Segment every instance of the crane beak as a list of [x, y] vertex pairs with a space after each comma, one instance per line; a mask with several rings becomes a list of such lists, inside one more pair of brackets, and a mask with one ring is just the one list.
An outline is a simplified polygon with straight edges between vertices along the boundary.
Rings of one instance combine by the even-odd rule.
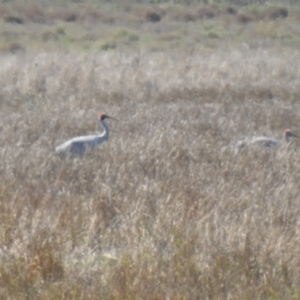
[[289, 136], [294, 137], [299, 139], [300, 137], [292, 133], [289, 134], [291, 135]]
[[107, 115], [106, 116], [107, 118], [112, 119], [118, 121], [118, 119], [111, 117]]

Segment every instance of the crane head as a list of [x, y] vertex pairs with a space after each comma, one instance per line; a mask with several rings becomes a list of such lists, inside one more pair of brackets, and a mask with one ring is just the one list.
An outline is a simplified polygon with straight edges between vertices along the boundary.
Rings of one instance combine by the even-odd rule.
[[99, 113], [98, 117], [100, 118], [98, 119], [105, 120], [107, 118], [108, 118], [116, 120], [116, 119], [107, 115], [103, 113]]
[[285, 139], [288, 144], [290, 143], [290, 139], [291, 137], [298, 138], [299, 138], [298, 136], [292, 133], [289, 129], [285, 129], [283, 132], [285, 137]]
[[299, 137], [291, 132], [290, 129], [285, 129], [283, 132], [286, 137], [292, 137], [299, 138]]

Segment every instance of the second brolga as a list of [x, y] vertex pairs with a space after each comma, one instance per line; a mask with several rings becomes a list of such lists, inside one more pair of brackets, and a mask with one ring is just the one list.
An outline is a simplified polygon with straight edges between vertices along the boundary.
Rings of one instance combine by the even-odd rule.
[[[242, 141], [238, 142], [238, 145], [237, 145], [239, 149], [249, 146], [258, 146], [263, 148], [272, 149], [278, 148], [281, 146], [281, 142], [275, 139], [262, 136], [263, 137], [255, 137], [250, 140], [246, 141]], [[300, 139], [300, 137], [291, 132], [290, 129], [285, 129], [283, 132], [284, 137], [288, 146], [289, 146], [291, 142], [291, 138], [296, 138]]]
[[81, 136], [75, 137], [71, 139], [56, 147], [55, 152], [58, 156], [63, 157], [69, 157], [82, 156], [86, 151], [87, 150], [92, 149], [98, 145], [106, 141], [109, 137], [109, 129], [107, 125], [104, 120], [108, 118], [117, 120], [105, 114], [101, 113], [99, 115], [99, 120], [102, 125], [104, 130], [101, 134], [97, 135], [91, 135]]

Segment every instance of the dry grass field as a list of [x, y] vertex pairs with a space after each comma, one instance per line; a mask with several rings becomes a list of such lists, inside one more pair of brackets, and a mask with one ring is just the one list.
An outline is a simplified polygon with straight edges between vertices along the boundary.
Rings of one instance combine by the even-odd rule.
[[[300, 195], [300, 142], [294, 141], [290, 148], [284, 144], [275, 151], [247, 147], [237, 152], [236, 144], [240, 140], [261, 134], [282, 140], [282, 132], [286, 127], [300, 135], [300, 61], [299, 50], [290, 46], [270, 49], [268, 42], [260, 44], [267, 47], [249, 47], [251, 40], [223, 49], [224, 40], [216, 48], [204, 47], [201, 51], [163, 50], [127, 51], [115, 50], [89, 51], [60, 49], [53, 51], [33, 48], [15, 52], [2, 52], [0, 62], [0, 299], [156, 299], [300, 299]], [[100, 110], [118, 119], [107, 121], [111, 131], [110, 139], [80, 159], [61, 159], [53, 154], [55, 147], [70, 137], [102, 131], [97, 116]]]
[[[300, 259], [298, 252], [300, 244], [299, 226], [300, 204], [299, 194], [300, 170], [299, 144], [272, 152], [255, 149], [244, 149], [239, 152], [233, 151], [237, 140], [259, 134], [280, 138], [284, 128], [299, 129], [299, 57], [295, 54], [270, 54], [244, 50], [206, 55], [177, 56], [173, 53], [130, 55], [119, 53], [106, 53], [91, 55], [41, 53], [34, 56], [7, 56], [1, 58], [0, 165], [1, 178], [0, 195], [1, 215], [0, 244], [0, 292], [3, 299], [251, 299], [300, 299], [299, 273]], [[53, 155], [54, 147], [69, 137], [100, 131], [96, 115], [101, 109], [120, 121], [108, 120], [112, 132], [110, 140], [82, 159], [62, 160]]]

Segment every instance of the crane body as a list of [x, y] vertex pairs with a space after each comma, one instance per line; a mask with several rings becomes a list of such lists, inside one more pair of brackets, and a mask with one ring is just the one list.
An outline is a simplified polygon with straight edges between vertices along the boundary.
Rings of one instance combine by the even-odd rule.
[[93, 148], [109, 139], [109, 129], [107, 125], [104, 120], [107, 118], [115, 119], [106, 115], [101, 113], [100, 115], [99, 113], [99, 120], [102, 125], [104, 130], [101, 134], [97, 135], [78, 136], [71, 139], [56, 147], [55, 152], [58, 156], [64, 157], [69, 156], [67, 157], [81, 156], [88, 150]]
[[249, 144], [254, 144], [262, 147], [269, 148], [276, 148], [280, 146], [280, 141], [279, 141], [275, 139], [270, 138], [262, 136], [263, 137], [256, 137], [252, 138], [249, 142]]
[[[280, 147], [281, 146], [281, 142], [278, 140], [272, 138], [261, 136], [263, 137], [255, 137], [248, 141], [242, 141], [238, 142], [238, 148], [243, 148], [246, 146], [257, 146], [268, 149], [275, 149]], [[291, 137], [298, 138], [300, 138], [289, 130], [290, 129], [287, 129], [283, 131], [283, 134], [287, 144], [287, 146], [289, 146], [291, 142]]]

